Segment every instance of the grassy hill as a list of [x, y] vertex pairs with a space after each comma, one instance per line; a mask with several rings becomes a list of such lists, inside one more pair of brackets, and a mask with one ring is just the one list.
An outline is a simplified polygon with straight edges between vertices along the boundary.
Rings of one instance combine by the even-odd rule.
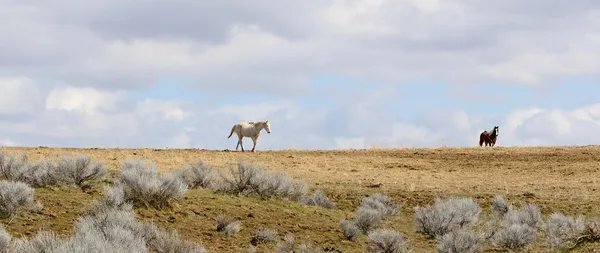
[[[589, 219], [600, 217], [600, 146], [580, 147], [465, 148], [328, 151], [260, 151], [256, 153], [197, 150], [107, 149], [31, 148], [5, 148], [8, 153], [27, 153], [29, 160], [34, 161], [44, 158], [54, 159], [62, 155], [84, 154], [103, 164], [114, 174], [118, 174], [122, 162], [126, 159], [142, 159], [152, 161], [157, 164], [160, 172], [166, 173], [201, 160], [226, 172], [229, 166], [235, 166], [238, 161], [253, 163], [271, 172], [280, 171], [293, 178], [306, 182], [310, 193], [320, 190], [335, 203], [336, 209], [308, 206], [280, 198], [262, 199], [255, 196], [241, 196], [217, 193], [207, 189], [190, 189], [170, 207], [159, 210], [135, 207], [138, 219], [153, 221], [161, 228], [177, 230], [184, 239], [202, 244], [209, 252], [247, 252], [252, 234], [261, 228], [276, 229], [280, 238], [292, 233], [297, 241], [317, 246], [323, 251], [342, 252], [364, 252], [366, 235], [355, 241], [345, 240], [340, 229], [340, 219], [353, 220], [362, 199], [376, 193], [382, 193], [390, 197], [392, 201], [402, 205], [397, 215], [384, 218], [380, 227], [394, 229], [406, 235], [413, 252], [434, 252], [436, 242], [417, 231], [414, 216], [414, 207], [431, 205], [436, 197], [459, 196], [472, 197], [482, 209], [481, 219], [490, 216], [490, 205], [495, 195], [503, 195], [506, 200], [517, 207], [525, 203], [533, 203], [539, 208], [545, 222], [551, 213], [558, 212], [571, 216], [584, 215]], [[86, 190], [64, 186], [40, 187], [35, 189], [35, 199], [44, 206], [42, 214], [22, 212], [9, 223], [7, 219], [0, 220], [12, 237], [31, 236], [41, 229], [49, 229], [64, 237], [72, 235], [74, 225], [78, 217], [90, 209], [92, 200], [102, 199], [105, 182], [95, 182]], [[243, 224], [240, 232], [228, 237], [215, 231], [216, 218], [223, 215], [235, 217]], [[544, 245], [546, 238], [540, 229], [536, 242], [524, 249], [528, 252], [546, 252]], [[593, 252], [592, 248], [600, 248], [600, 244], [588, 243], [573, 252]], [[486, 242], [484, 248], [487, 253], [498, 249]], [[263, 245], [259, 249], [274, 249], [275, 243]]]

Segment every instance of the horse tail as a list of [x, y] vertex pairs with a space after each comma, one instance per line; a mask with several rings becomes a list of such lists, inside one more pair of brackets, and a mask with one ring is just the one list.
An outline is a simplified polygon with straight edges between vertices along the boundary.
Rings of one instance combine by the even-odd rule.
[[479, 145], [482, 146], [485, 141], [486, 143], [486, 137], [488, 141], [489, 139], [489, 137], [487, 131], [485, 131], [480, 134], [480, 138]]
[[481, 134], [480, 135], [479, 146], [481, 147], [482, 146], [484, 141], [483, 137], [483, 133]]
[[228, 137], [227, 138], [229, 139], [231, 137], [235, 130], [237, 125], [234, 125], [232, 128], [230, 133]]

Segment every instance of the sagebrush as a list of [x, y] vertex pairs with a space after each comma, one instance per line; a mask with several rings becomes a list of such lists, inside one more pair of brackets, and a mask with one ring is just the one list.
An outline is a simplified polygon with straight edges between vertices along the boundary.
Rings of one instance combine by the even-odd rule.
[[122, 170], [120, 178], [120, 182], [124, 189], [124, 195], [126, 199], [141, 203], [148, 207], [153, 207], [159, 209], [168, 205], [170, 201], [175, 200], [183, 196], [188, 189], [188, 186], [181, 177], [175, 174], [158, 174], [158, 170], [155, 164], [151, 162], [147, 162], [140, 160], [127, 160], [122, 163]]
[[444, 199], [436, 198], [433, 206], [421, 207], [416, 207], [414, 217], [419, 231], [432, 237], [442, 236], [452, 231], [463, 228], [469, 227], [477, 221], [481, 210], [477, 203], [472, 198], [467, 198], [449, 197], [451, 198]]
[[24, 208], [33, 204], [34, 204], [34, 189], [28, 185], [22, 182], [17, 182], [2, 180], [0, 180], [0, 218], [14, 217], [16, 215]]
[[441, 236], [436, 239], [436, 253], [477, 253], [482, 252], [482, 245], [485, 239], [483, 234], [469, 229], [457, 229], [459, 230], [454, 230]]
[[397, 231], [388, 229], [377, 229], [368, 233], [367, 245], [366, 248], [367, 252], [378, 253], [407, 253], [411, 252], [407, 238], [401, 233]]
[[500, 225], [490, 236], [493, 244], [507, 249], [514, 250], [520, 249], [531, 243], [537, 239], [537, 230], [542, 224], [541, 212], [535, 204], [528, 203], [515, 210], [512, 206], [508, 205], [507, 211], [504, 214]]

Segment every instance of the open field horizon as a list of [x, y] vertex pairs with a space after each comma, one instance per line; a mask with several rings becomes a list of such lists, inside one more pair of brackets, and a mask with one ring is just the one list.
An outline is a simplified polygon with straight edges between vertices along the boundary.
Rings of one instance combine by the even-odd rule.
[[[245, 233], [250, 233], [268, 224], [276, 227], [282, 236], [287, 232], [292, 232], [300, 238], [317, 245], [335, 248], [344, 252], [362, 252], [364, 247], [360, 243], [344, 241], [339, 226], [339, 219], [351, 217], [363, 197], [379, 192], [387, 194], [395, 202], [404, 204], [397, 217], [392, 218], [386, 226], [397, 230], [407, 235], [415, 252], [431, 252], [435, 246], [434, 242], [417, 233], [413, 218], [415, 206], [432, 205], [434, 198], [454, 195], [473, 197], [484, 210], [488, 210], [494, 195], [502, 195], [511, 203], [517, 206], [527, 202], [537, 204], [545, 218], [554, 211], [574, 216], [600, 217], [600, 146], [557, 146], [552, 147], [437, 148], [342, 150], [292, 150], [245, 152], [235, 152], [189, 149], [118, 149], [48, 148], [4, 147], [6, 151], [13, 154], [26, 153], [30, 160], [77, 154], [87, 155], [103, 164], [112, 172], [118, 171], [121, 162], [127, 159], [142, 159], [154, 162], [161, 172], [169, 172], [201, 160], [224, 171], [239, 161], [249, 162], [261, 166], [267, 171], [281, 171], [294, 178], [305, 181], [311, 190], [322, 190], [337, 205], [337, 210], [314, 211], [321, 213], [315, 225], [322, 224], [322, 228], [313, 231], [305, 224], [312, 218], [310, 210], [302, 210], [296, 206], [284, 208], [285, 204], [273, 201], [264, 204], [263, 200], [241, 199], [236, 200], [218, 196], [205, 191], [191, 190], [180, 205], [184, 210], [189, 199], [201, 198], [209, 214], [190, 229], [185, 224], [168, 222], [165, 217], [174, 216], [167, 214], [157, 214], [159, 224], [178, 229], [184, 237], [201, 243], [214, 252], [227, 252], [221, 250], [241, 250], [247, 243], [234, 243], [232, 247], [221, 246], [232, 242], [225, 239], [218, 245], [210, 242], [215, 235], [208, 233], [217, 214], [229, 212], [242, 218], [246, 208], [257, 210], [268, 209], [273, 213], [272, 217], [262, 216], [260, 221], [249, 223]], [[19, 229], [9, 227], [18, 233], [31, 234], [39, 227], [29, 225]], [[47, 193], [41, 193], [46, 203], [59, 201]], [[539, 250], [544, 241], [540, 235], [533, 250]], [[299, 213], [305, 215], [305, 219], [290, 219]], [[71, 207], [76, 206], [77, 200], [71, 199]], [[43, 204], [48, 207], [53, 206], [60, 209], [60, 205]], [[61, 225], [67, 232], [71, 226]], [[305, 225], [295, 226], [296, 221]], [[99, 187], [97, 195], [103, 194]], [[203, 231], [196, 226], [205, 226]]]

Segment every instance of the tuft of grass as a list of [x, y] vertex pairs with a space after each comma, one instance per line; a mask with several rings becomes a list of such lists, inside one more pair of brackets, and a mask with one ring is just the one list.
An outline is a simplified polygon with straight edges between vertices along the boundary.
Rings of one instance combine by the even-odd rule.
[[294, 236], [290, 235], [286, 235], [283, 239], [283, 241], [277, 243], [276, 248], [276, 253], [294, 253], [295, 245], [295, 240]]
[[251, 242], [250, 240], [251, 245], [256, 246], [259, 244], [262, 244], [276, 242], [277, 238], [277, 231], [270, 229], [263, 229], [253, 233], [252, 235]]
[[241, 229], [241, 222], [232, 217], [228, 216], [218, 216], [216, 220], [217, 225], [216, 226], [216, 231], [219, 232], [224, 232], [224, 234], [229, 236], [234, 234], [240, 231]]
[[445, 199], [436, 198], [433, 206], [421, 207], [415, 207], [415, 213], [414, 217], [418, 228], [421, 233], [434, 237], [442, 236], [454, 230], [471, 226], [475, 222], [477, 221], [481, 210], [477, 203], [470, 198], [462, 198], [453, 197]]

